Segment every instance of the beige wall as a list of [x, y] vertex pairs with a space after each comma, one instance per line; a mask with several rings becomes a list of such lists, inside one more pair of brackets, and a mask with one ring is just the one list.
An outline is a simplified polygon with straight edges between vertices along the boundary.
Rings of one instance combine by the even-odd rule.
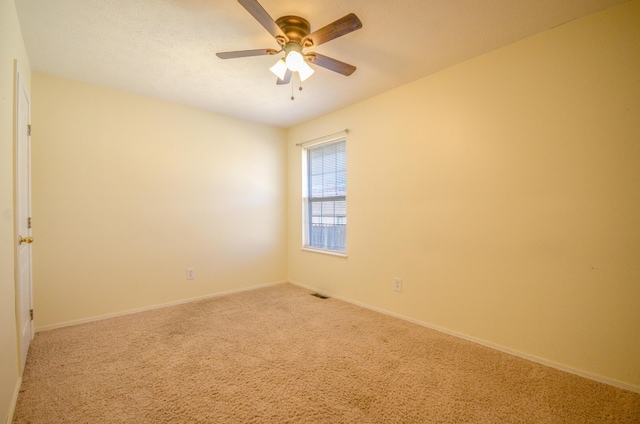
[[0, 0], [0, 422], [6, 422], [18, 392], [19, 374], [18, 346], [16, 320], [14, 267], [16, 240], [14, 232], [14, 149], [15, 96], [14, 64], [17, 59], [18, 71], [28, 91], [30, 91], [30, 69], [13, 0]]
[[[640, 2], [635, 1], [554, 29], [289, 130], [289, 279], [321, 290], [552, 363], [640, 390]], [[300, 149], [293, 144], [344, 129], [352, 130], [348, 137], [348, 259], [301, 251]], [[391, 290], [394, 276], [405, 280], [402, 294]]]
[[[33, 219], [34, 253], [34, 304], [36, 329], [141, 308], [286, 280], [286, 151], [284, 130], [230, 119], [202, 111], [105, 88], [34, 72], [32, 108]], [[196, 268], [196, 279], [188, 282], [184, 271], [189, 267]]]

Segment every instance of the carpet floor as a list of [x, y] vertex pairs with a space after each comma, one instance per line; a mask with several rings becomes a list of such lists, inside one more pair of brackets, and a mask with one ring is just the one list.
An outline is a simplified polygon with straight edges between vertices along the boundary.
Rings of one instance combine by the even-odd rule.
[[37, 333], [30, 349], [13, 423], [480, 423], [640, 423], [640, 395], [569, 374], [389, 316], [364, 309], [336, 299], [320, 299], [310, 295], [311, 291], [284, 284], [150, 311]]

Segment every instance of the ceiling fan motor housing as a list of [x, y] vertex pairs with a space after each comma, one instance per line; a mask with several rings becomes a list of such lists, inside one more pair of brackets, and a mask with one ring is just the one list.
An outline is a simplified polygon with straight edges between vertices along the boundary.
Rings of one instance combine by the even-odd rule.
[[[302, 46], [302, 42], [303, 38], [310, 34], [310, 25], [308, 21], [301, 17], [289, 15], [281, 17], [276, 20], [276, 24], [280, 27], [290, 42], [295, 43], [303, 47], [309, 47], [313, 44]], [[283, 46], [287, 44], [287, 40], [281, 40], [277, 38], [277, 41]]]

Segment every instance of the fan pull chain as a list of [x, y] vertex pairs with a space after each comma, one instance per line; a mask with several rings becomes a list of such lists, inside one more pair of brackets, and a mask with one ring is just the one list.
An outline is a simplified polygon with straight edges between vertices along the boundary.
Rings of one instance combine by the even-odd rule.
[[[291, 84], [291, 99], [292, 101], [295, 100], [294, 94], [293, 81]], [[303, 80], [299, 79], [299, 91], [302, 91], [303, 89], [302, 85], [302, 81]]]

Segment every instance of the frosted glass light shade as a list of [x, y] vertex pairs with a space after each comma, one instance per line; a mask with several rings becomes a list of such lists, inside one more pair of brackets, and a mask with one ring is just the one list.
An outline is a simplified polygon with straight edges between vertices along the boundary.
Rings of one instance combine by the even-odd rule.
[[286, 59], [286, 65], [289, 70], [294, 71], [298, 71], [300, 67], [304, 65], [305, 63], [304, 59], [301, 53], [297, 51], [293, 50], [287, 54]]
[[284, 80], [284, 77], [287, 70], [287, 65], [283, 59], [279, 59], [270, 69], [270, 71], [274, 73], [280, 80]]
[[301, 81], [304, 81], [308, 78], [315, 72], [313, 68], [312, 68], [305, 62], [304, 62], [299, 66], [298, 71], [300, 78]]

